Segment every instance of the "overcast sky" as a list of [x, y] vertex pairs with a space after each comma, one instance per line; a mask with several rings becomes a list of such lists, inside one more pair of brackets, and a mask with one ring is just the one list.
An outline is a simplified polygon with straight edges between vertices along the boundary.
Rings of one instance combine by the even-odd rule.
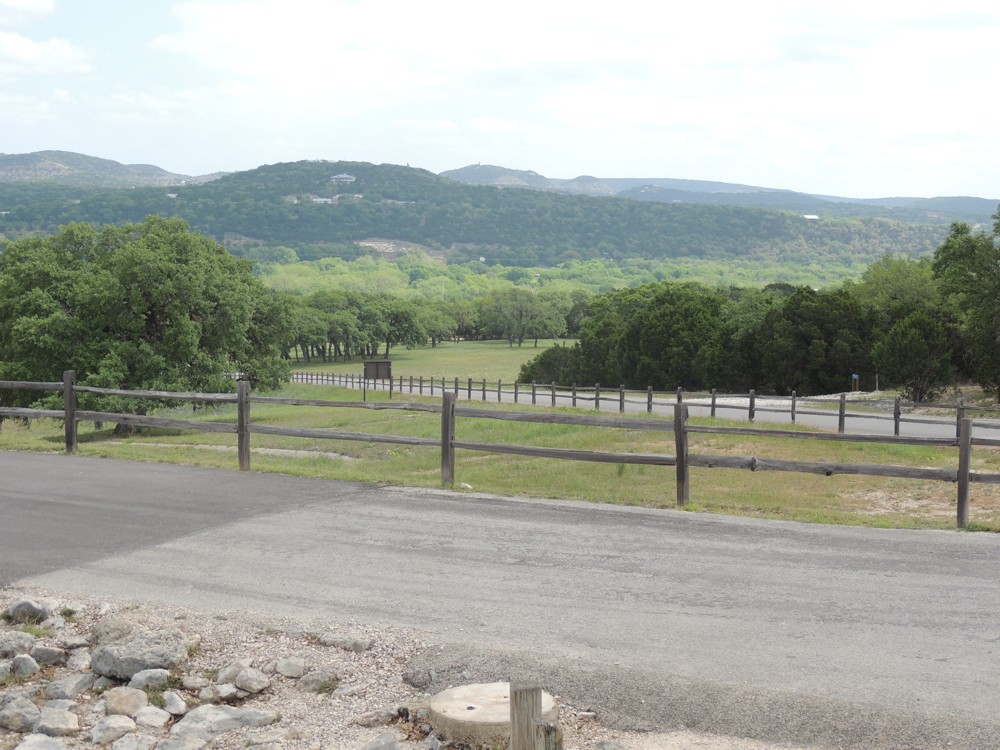
[[0, 152], [19, 153], [50, 149], [74, 151], [127, 163], [150, 163], [183, 175], [242, 170], [264, 164], [313, 158], [407, 164], [437, 172], [478, 163], [533, 170], [549, 177], [669, 177], [723, 181], [855, 197], [966, 195], [1000, 199], [1000, 109], [996, 93], [1000, 6], [988, 0], [812, 3], [776, 0], [701, 3], [565, 0], [508, 0], [490, 5], [461, 0], [0, 0]]

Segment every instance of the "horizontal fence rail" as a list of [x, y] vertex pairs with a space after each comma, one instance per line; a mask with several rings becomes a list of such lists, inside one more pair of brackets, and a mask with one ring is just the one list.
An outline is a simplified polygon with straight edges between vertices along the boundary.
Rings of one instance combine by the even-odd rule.
[[[509, 402], [556, 407], [562, 406], [604, 409], [603, 404], [613, 404], [619, 412], [638, 411], [644, 406], [647, 413], [661, 412], [674, 403], [687, 403], [716, 417], [725, 412], [743, 415], [752, 423], [759, 414], [787, 415], [793, 425], [799, 417], [837, 417], [838, 432], [847, 433], [847, 420], [861, 420], [893, 423], [893, 434], [899, 436], [903, 425], [940, 425], [943, 421], [939, 418], [906, 415], [904, 411], [919, 408], [955, 411], [955, 437], [959, 437], [960, 421], [973, 412], [980, 414], [1000, 414], [1000, 407], [967, 406], [961, 398], [953, 404], [908, 402], [901, 399], [848, 399], [846, 391], [834, 398], [806, 396], [760, 396], [752, 390], [745, 394], [720, 394], [715, 390], [707, 392], [687, 392], [680, 388], [671, 392], [655, 392], [651, 386], [644, 390], [595, 386], [559, 386], [553, 383], [507, 383], [482, 379], [413, 376], [377, 379], [365, 378], [359, 375], [306, 371], [292, 373], [292, 383], [338, 386], [357, 389], [388, 392], [390, 399], [396, 394], [439, 396], [448, 391], [467, 400]], [[973, 427], [1000, 431], [1000, 420], [980, 419], [973, 421]], [[847, 411], [847, 405], [872, 408], [871, 412]], [[823, 410], [814, 405], [828, 406]]]
[[[1000, 440], [972, 438], [973, 419], [962, 417], [955, 439], [845, 434], [842, 420], [838, 433], [689, 424], [689, 405], [679, 389], [671, 405], [673, 419], [569, 414], [561, 412], [502, 411], [456, 406], [460, 381], [430, 380], [425, 387], [443, 400], [438, 404], [367, 401], [340, 401], [252, 395], [247, 381], [239, 381], [237, 394], [127, 390], [76, 385], [74, 371], [66, 371], [62, 383], [27, 383], [19, 381], [0, 381], [0, 390], [62, 391], [64, 409], [0, 408], [0, 417], [64, 419], [66, 427], [66, 449], [69, 454], [77, 450], [77, 423], [86, 421], [236, 434], [240, 470], [250, 470], [250, 438], [252, 434], [431, 447], [440, 448], [442, 484], [455, 484], [455, 450], [462, 450], [562, 460], [675, 467], [677, 506], [687, 505], [690, 495], [690, 467], [793, 472], [828, 476], [843, 474], [954, 482], [958, 485], [957, 524], [960, 528], [968, 523], [969, 487], [973, 483], [1000, 484], [1000, 474], [987, 474], [970, 471], [972, 445], [1000, 446]], [[957, 469], [799, 461], [690, 453], [689, 436], [693, 434], [715, 434], [788, 439], [958, 447]], [[597, 451], [459, 440], [455, 437], [458, 417], [609, 429], [673, 431], [675, 448], [674, 455]], [[263, 404], [419, 412], [441, 415], [441, 438], [364, 433], [323, 428], [305, 428], [251, 423], [251, 404]], [[237, 405], [237, 423], [187, 420], [164, 417], [76, 409], [79, 393], [141, 399], [171, 400], [220, 405]], [[577, 402], [600, 404], [600, 386], [596, 386], [593, 399], [581, 397], [575, 387], [569, 396]], [[546, 394], [551, 404], [557, 403], [556, 386], [549, 386]], [[538, 402], [539, 387], [533, 383], [528, 392], [534, 404]], [[392, 394], [395, 380], [378, 381]], [[753, 391], [748, 395], [751, 417], [756, 406]], [[477, 392], [485, 398], [488, 389], [484, 380]], [[473, 394], [471, 379], [465, 383], [464, 394]], [[712, 409], [723, 408], [712, 393]], [[343, 376], [330, 376], [331, 381], [342, 377], [344, 384], [353, 382]], [[839, 408], [843, 415], [844, 395], [840, 395]], [[624, 404], [622, 388], [616, 401]], [[505, 393], [497, 382], [498, 398]], [[519, 387], [515, 383], [511, 393], [518, 395]], [[792, 409], [800, 400], [792, 396]], [[400, 377], [400, 393], [406, 384]], [[414, 384], [422, 390], [424, 382]]]

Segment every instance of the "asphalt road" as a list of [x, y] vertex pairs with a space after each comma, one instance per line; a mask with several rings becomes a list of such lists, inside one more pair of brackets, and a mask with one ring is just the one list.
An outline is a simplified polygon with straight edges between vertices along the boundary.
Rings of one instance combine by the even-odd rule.
[[607, 723], [624, 728], [688, 729], [829, 748], [1000, 748], [1000, 535], [959, 532], [883, 530], [821, 526], [559, 501], [530, 501], [111, 460], [0, 452], [0, 582], [101, 596], [146, 599], [210, 610], [229, 609], [401, 625], [423, 631], [446, 648], [430, 650], [412, 665], [412, 674], [435, 690], [462, 673], [473, 681], [533, 676], [578, 707], [593, 707]]

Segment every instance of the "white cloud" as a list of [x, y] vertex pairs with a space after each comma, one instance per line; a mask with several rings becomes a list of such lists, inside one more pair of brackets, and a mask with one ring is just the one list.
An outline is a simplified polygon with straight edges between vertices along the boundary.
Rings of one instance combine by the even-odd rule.
[[0, 73], [8, 75], [83, 73], [90, 71], [90, 58], [87, 52], [69, 42], [56, 38], [41, 42], [30, 39], [15, 32], [0, 32]]
[[38, 19], [55, 11], [55, 0], [0, 0], [0, 26], [9, 26]]

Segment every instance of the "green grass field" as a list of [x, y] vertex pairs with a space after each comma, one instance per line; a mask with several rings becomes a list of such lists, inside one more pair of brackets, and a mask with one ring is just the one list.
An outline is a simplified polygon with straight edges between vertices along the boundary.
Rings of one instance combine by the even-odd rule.
[[[535, 349], [533, 340], [526, 340], [522, 347], [510, 347], [506, 341], [442, 342], [435, 347], [403, 348], [391, 348], [389, 358], [392, 362], [392, 373], [395, 378], [402, 376], [445, 377], [450, 380], [458, 376], [463, 383], [469, 378], [494, 382], [498, 379], [508, 383], [515, 380], [521, 365], [529, 361], [547, 348], [559, 344], [572, 345], [575, 341], [542, 339]], [[317, 371], [359, 375], [363, 373], [363, 360], [356, 356], [352, 361], [341, 361], [329, 363], [292, 363], [293, 371]]]
[[[690, 510], [796, 521], [907, 528], [954, 528], [956, 491], [953, 483], [850, 476], [827, 477], [803, 474], [692, 468]], [[675, 508], [675, 476], [673, 467], [586, 463], [458, 450], [456, 464], [456, 486], [474, 491], [521, 496], [582, 499], [589, 501], [669, 509]], [[252, 435], [252, 467], [255, 471], [386, 484], [441, 487], [440, 451], [433, 447]], [[778, 438], [691, 434], [691, 454], [770, 457], [801, 460], [956, 468], [957, 449], [873, 444], [836, 443]], [[456, 435], [459, 440], [604, 451], [668, 454], [675, 452], [672, 432], [525, 423], [459, 417]], [[150, 429], [129, 437], [115, 437], [109, 429], [95, 432], [91, 423], [80, 424], [79, 455], [177, 463], [233, 469], [237, 467], [236, 436], [194, 431]], [[251, 406], [252, 423], [337, 429], [344, 431], [440, 438], [440, 415], [427, 413], [262, 404]], [[0, 449], [60, 452], [64, 443], [61, 422], [42, 419], [28, 424], [7, 420], [0, 430]], [[973, 485], [971, 515], [973, 528], [1000, 530], [1000, 490], [994, 485]], [[362, 393], [329, 386], [293, 385], [280, 395], [359, 403]], [[168, 411], [175, 418], [236, 422], [234, 408], [194, 411], [185, 406]], [[972, 470], [1000, 473], [1000, 451], [976, 448]], [[437, 404], [440, 398], [406, 397], [407, 401]], [[368, 400], [386, 400], [387, 393], [368, 391]], [[476, 408], [497, 409], [497, 404], [475, 404]]]

